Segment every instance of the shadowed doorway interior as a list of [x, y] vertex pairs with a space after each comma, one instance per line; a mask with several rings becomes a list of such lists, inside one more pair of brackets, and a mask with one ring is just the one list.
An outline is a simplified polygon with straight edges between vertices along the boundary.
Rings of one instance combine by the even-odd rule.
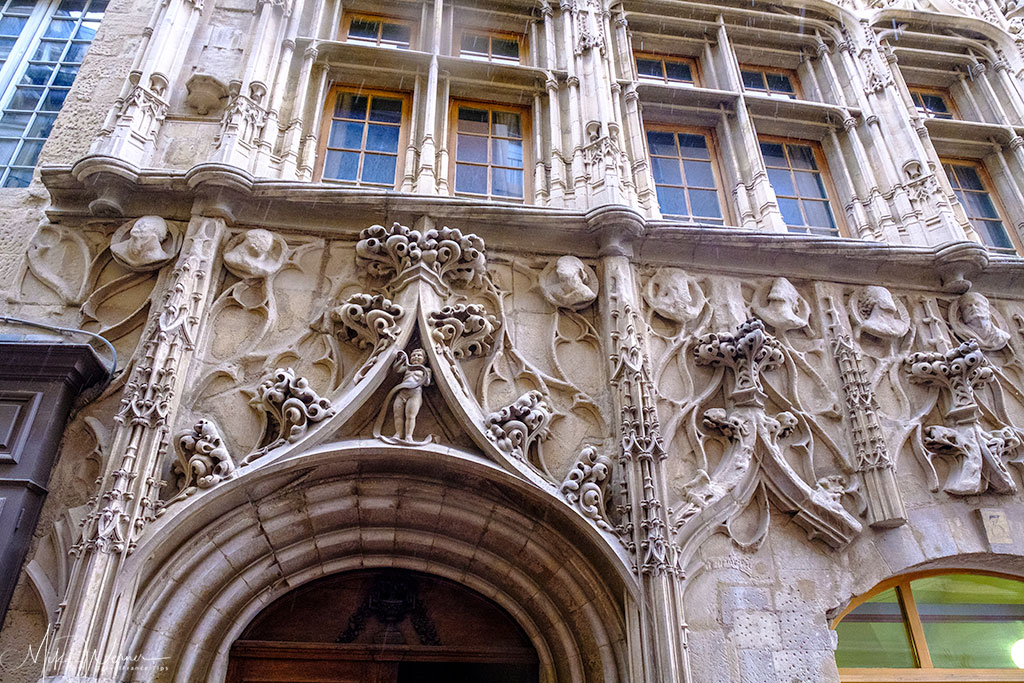
[[483, 596], [452, 581], [411, 571], [388, 569], [352, 572], [326, 577], [305, 585], [276, 600], [258, 615], [232, 647], [227, 683], [477, 683], [538, 683], [537, 655], [524, 632], [504, 610]]

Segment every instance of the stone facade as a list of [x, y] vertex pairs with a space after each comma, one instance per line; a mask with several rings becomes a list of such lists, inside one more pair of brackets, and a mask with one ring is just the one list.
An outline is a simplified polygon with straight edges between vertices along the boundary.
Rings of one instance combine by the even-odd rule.
[[[224, 681], [231, 645], [264, 606], [316, 578], [353, 569], [400, 567], [454, 580], [484, 595], [512, 615], [537, 651], [542, 681], [658, 683], [838, 681], [830, 619], [854, 598], [891, 576], [927, 568], [978, 569], [1024, 576], [1024, 260], [984, 246], [942, 168], [941, 158], [971, 158], [986, 171], [1015, 245], [1024, 241], [1024, 13], [998, 0], [808, 0], [793, 3], [534, 0], [508, 3], [170, 0], [159, 4], [114, 0], [28, 189], [1, 191], [0, 285], [6, 314], [85, 329], [110, 340], [118, 352], [118, 375], [68, 421], [43, 512], [0, 636], [0, 677], [5, 681]], [[319, 181], [328, 92], [335, 83], [408, 95], [394, 191]], [[524, 203], [476, 199], [455, 193], [451, 103], [462, 99], [516, 106], [527, 121]], [[661, 212], [645, 134], [654, 124], [712, 131], [725, 226], [677, 220]], [[758, 145], [758, 134], [815, 141], [830, 173], [839, 237], [790, 232]], [[348, 12], [386, 12], [415, 25], [410, 51], [355, 44], [340, 29]], [[456, 36], [463, 27], [510, 31], [524, 47], [519, 65], [460, 59]], [[692, 59], [702, 74], [694, 87], [638, 79], [633, 53], [643, 52]], [[800, 100], [743, 91], [739, 64], [788, 69], [800, 79]], [[963, 118], [927, 118], [916, 109], [908, 83], [948, 91]], [[1011, 531], [1000, 535], [983, 522], [992, 511]]]

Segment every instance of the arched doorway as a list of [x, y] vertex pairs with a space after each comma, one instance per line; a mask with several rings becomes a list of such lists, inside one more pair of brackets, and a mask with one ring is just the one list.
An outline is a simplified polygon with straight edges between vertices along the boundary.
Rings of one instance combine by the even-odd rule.
[[538, 683], [538, 657], [525, 632], [503, 609], [478, 593], [447, 579], [407, 570], [379, 569], [349, 572], [316, 580], [277, 599], [256, 617], [231, 648], [227, 683], [453, 683]]

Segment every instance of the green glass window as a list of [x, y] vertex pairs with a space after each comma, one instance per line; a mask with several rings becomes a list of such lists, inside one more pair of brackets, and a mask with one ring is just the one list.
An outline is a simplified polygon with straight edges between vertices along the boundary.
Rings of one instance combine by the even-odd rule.
[[456, 193], [509, 200], [523, 200], [525, 195], [524, 183], [525, 175], [523, 116], [518, 112], [500, 109], [460, 105], [457, 109], [455, 137], [455, 173], [454, 184]]
[[963, 206], [972, 226], [986, 245], [994, 250], [1015, 255], [1017, 251], [994, 201], [980, 165], [969, 163], [945, 162], [943, 167], [957, 197]]
[[[836, 658], [841, 678], [853, 676], [856, 669], [858, 680], [898, 681], [902, 678], [898, 671], [907, 669], [932, 670], [935, 674], [924, 674], [928, 681], [954, 681], [1024, 680], [1024, 582], [990, 575], [949, 573], [900, 580], [893, 586], [874, 593], [843, 615], [834, 625], [838, 638]], [[1019, 676], [1012, 674], [1012, 670], [1021, 670]]]
[[724, 223], [708, 138], [704, 134], [655, 130], [647, 130], [647, 137], [653, 173], [659, 205], [663, 214], [670, 216], [719, 225]]
[[823, 171], [817, 160], [816, 148], [810, 144], [800, 144], [785, 142], [761, 141], [760, 146], [769, 179], [775, 191], [783, 218], [791, 232], [797, 232], [837, 237], [839, 230], [832, 209]]
[[402, 98], [356, 92], [340, 91], [337, 95], [325, 149], [322, 178], [360, 185], [394, 187], [399, 152], [403, 107]]

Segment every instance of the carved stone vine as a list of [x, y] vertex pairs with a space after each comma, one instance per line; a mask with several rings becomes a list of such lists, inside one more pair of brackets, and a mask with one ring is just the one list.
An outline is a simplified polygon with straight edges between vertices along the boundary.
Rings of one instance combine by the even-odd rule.
[[371, 350], [371, 354], [356, 376], [356, 381], [362, 378], [379, 355], [392, 343], [396, 340], [399, 330], [398, 321], [404, 317], [404, 310], [382, 295], [374, 295], [358, 293], [349, 297], [342, 305], [335, 307], [325, 314], [325, 326], [340, 341], [353, 344], [361, 350]]
[[939, 387], [949, 393], [949, 407], [944, 413], [944, 425], [924, 426], [922, 440], [926, 467], [932, 490], [938, 490], [939, 482], [933, 459], [942, 458], [953, 461], [943, 489], [951, 495], [971, 495], [984, 493], [989, 490], [1005, 494], [1015, 493], [1017, 489], [1005, 461], [1020, 465], [1020, 459], [1011, 459], [1022, 446], [1020, 435], [1009, 426], [987, 432], [981, 424], [982, 411], [975, 392], [994, 380], [994, 372], [976, 340], [971, 340], [945, 352], [923, 352], [911, 354], [904, 363], [911, 382]]
[[431, 335], [435, 342], [449, 350], [456, 360], [489, 355], [493, 349], [500, 323], [496, 317], [487, 312], [484, 306], [479, 304], [455, 304], [430, 313], [429, 322], [433, 328]]
[[260, 383], [250, 404], [267, 414], [270, 422], [268, 429], [273, 435], [267, 444], [250, 454], [243, 460], [243, 464], [247, 464], [281, 445], [298, 441], [314, 425], [336, 414], [329, 400], [321, 397], [310, 387], [306, 378], [298, 377], [292, 369], [279, 368]]
[[235, 465], [223, 442], [220, 432], [215, 423], [209, 420], [201, 419], [190, 430], [179, 435], [175, 440], [177, 459], [172, 465], [171, 471], [177, 478], [178, 493], [164, 504], [165, 506], [194, 494], [197, 490], [211, 488], [235, 475]]
[[611, 531], [613, 528], [606, 514], [606, 500], [611, 479], [613, 463], [609, 457], [599, 454], [595, 446], [586, 445], [581, 450], [576, 462], [562, 483], [560, 490], [570, 504], [574, 505], [584, 516], [594, 521], [599, 528]]
[[682, 529], [690, 519], [706, 511], [713, 515], [720, 508], [727, 525], [733, 515], [729, 507], [751, 499], [763, 483], [785, 511], [793, 514], [796, 522], [833, 547], [845, 546], [861, 528], [861, 524], [840, 505], [834, 480], [823, 479], [813, 487], [803, 480], [786, 460], [780, 441], [790, 435], [798, 425], [796, 417], [787, 410], [771, 416], [765, 409], [765, 396], [760, 374], [783, 365], [785, 358], [778, 340], [766, 333], [761, 320], [751, 319], [743, 323], [732, 334], [710, 334], [701, 339], [693, 351], [697, 364], [730, 368], [734, 377], [733, 386], [726, 390], [726, 408], [710, 409], [704, 412], [703, 422], [706, 429], [722, 434], [729, 443], [714, 473], [701, 472], [687, 485], [685, 496], [687, 501], [677, 513], [677, 526]]
[[554, 413], [540, 392], [533, 390], [522, 395], [509, 405], [488, 415], [485, 419], [485, 426], [488, 435], [501, 451], [520, 460], [537, 463], [543, 461], [539, 454], [531, 459], [531, 454], [539, 449], [539, 445], [548, 435], [548, 428]]
[[477, 235], [446, 227], [421, 231], [395, 223], [389, 227], [375, 225], [361, 231], [356, 248], [356, 263], [364, 268], [374, 277], [395, 278], [418, 266], [430, 270], [446, 283], [470, 287], [482, 286], [486, 271], [486, 262], [483, 240]]

